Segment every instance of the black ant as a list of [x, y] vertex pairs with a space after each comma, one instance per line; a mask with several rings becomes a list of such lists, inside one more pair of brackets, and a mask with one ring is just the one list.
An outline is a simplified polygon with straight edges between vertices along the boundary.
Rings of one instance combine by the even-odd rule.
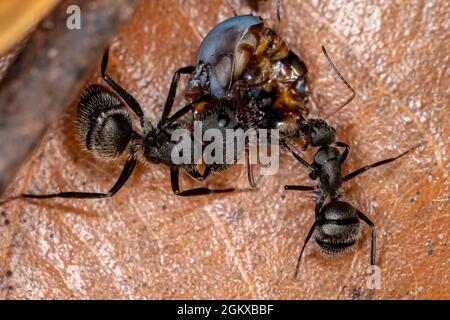
[[[118, 158], [126, 152], [130, 153], [120, 176], [114, 185], [107, 193], [87, 192], [63, 192], [43, 195], [29, 194], [23, 194], [22, 197], [29, 198], [104, 198], [111, 197], [119, 191], [131, 175], [137, 163], [146, 163], [163, 164], [170, 167], [171, 184], [174, 194], [181, 196], [195, 196], [213, 193], [232, 192], [233, 188], [215, 190], [207, 188], [197, 188], [181, 191], [179, 187], [179, 169], [184, 169], [190, 176], [199, 181], [203, 180], [212, 170], [207, 165], [203, 174], [199, 173], [197, 166], [190, 164], [175, 165], [170, 156], [177, 143], [171, 140], [171, 132], [184, 127], [174, 121], [192, 110], [193, 105], [188, 105], [176, 112], [171, 118], [169, 114], [174, 98], [174, 80], [172, 83], [163, 114], [156, 127], [151, 124], [145, 117], [141, 107], [137, 100], [110, 77], [106, 72], [108, 61], [109, 50], [106, 48], [101, 64], [101, 74], [104, 81], [117, 93], [140, 120], [142, 134], [133, 130], [131, 119], [129, 114], [123, 103], [112, 93], [107, 89], [99, 85], [93, 85], [87, 88], [82, 95], [78, 107], [77, 126], [80, 141], [85, 148], [99, 158], [106, 160], [113, 160]], [[180, 69], [181, 74], [185, 69]]]
[[[319, 183], [315, 186], [293, 185], [286, 185], [284, 190], [311, 191], [319, 191], [320, 195], [315, 206], [315, 220], [306, 237], [297, 262], [295, 277], [297, 276], [303, 252], [313, 233], [317, 228], [316, 242], [325, 253], [334, 255], [342, 253], [354, 245], [360, 237], [360, 219], [369, 225], [372, 231], [370, 262], [371, 267], [375, 266], [376, 258], [376, 235], [374, 223], [364, 214], [347, 202], [339, 200], [341, 196], [339, 190], [343, 182], [347, 181], [372, 168], [389, 163], [409, 153], [411, 149], [395, 157], [379, 161], [356, 170], [342, 177], [342, 165], [349, 155], [350, 147], [345, 143], [336, 140], [336, 130], [323, 119], [307, 119], [302, 130], [307, 138], [307, 144], [320, 149], [315, 153], [313, 162], [310, 164], [290, 148], [286, 140], [282, 139], [281, 142], [303, 166], [311, 170], [309, 177], [313, 180], [319, 179]], [[353, 93], [332, 115], [349, 103], [355, 97], [355, 91], [343, 77], [329, 57], [324, 47], [322, 47], [323, 52], [333, 69], [339, 77]], [[345, 148], [341, 154], [337, 148]], [[329, 196], [330, 201], [323, 205]]]
[[[343, 176], [341, 166], [348, 156], [350, 148], [347, 145], [342, 155], [336, 147], [342, 147], [343, 144], [336, 142], [325, 146], [321, 146], [314, 156], [314, 160], [311, 164], [307, 163], [303, 158], [296, 153], [283, 141], [285, 146], [299, 162], [311, 171], [309, 177], [313, 180], [319, 178], [319, 182], [316, 186], [294, 185], [285, 185], [284, 190], [311, 191], [320, 191], [320, 196], [315, 206], [315, 220], [306, 237], [297, 262], [295, 278], [298, 272], [302, 255], [305, 248], [313, 233], [317, 227], [316, 242], [325, 253], [335, 255], [342, 253], [354, 245], [358, 240], [360, 236], [360, 227], [359, 220], [363, 220], [372, 229], [370, 263], [371, 267], [375, 266], [376, 258], [376, 233], [374, 223], [364, 214], [347, 202], [339, 200], [341, 196], [339, 190], [343, 181], [347, 181], [372, 168], [386, 164], [400, 158], [410, 152], [412, 148], [395, 157], [379, 161], [363, 167]], [[330, 201], [324, 205], [325, 200], [329, 197]]]

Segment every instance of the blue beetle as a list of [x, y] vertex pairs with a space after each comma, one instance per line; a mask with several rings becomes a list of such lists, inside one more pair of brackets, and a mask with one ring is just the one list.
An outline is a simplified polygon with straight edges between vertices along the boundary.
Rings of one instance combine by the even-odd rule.
[[[229, 18], [215, 26], [204, 38], [199, 48], [195, 66], [182, 67], [174, 74], [162, 118], [167, 119], [172, 107], [180, 74], [191, 74], [185, 96], [188, 103], [171, 117], [169, 123], [193, 110], [193, 120], [202, 121], [204, 131], [212, 128], [221, 130], [242, 128], [243, 129], [280, 129], [280, 136], [291, 139], [299, 136], [308, 111], [307, 106], [307, 88], [306, 84], [307, 68], [301, 59], [287, 47], [285, 43], [275, 31], [266, 25], [261, 17], [250, 15], [243, 15]], [[219, 172], [228, 168], [230, 164], [215, 164], [209, 168], [211, 172]], [[225, 145], [224, 155], [236, 149], [234, 145]], [[243, 153], [243, 149], [239, 149], [236, 162]]]
[[251, 15], [246, 15], [242, 16], [236, 16], [228, 19], [220, 23], [211, 30], [203, 40], [199, 48], [194, 76], [189, 80], [189, 90], [194, 90], [197, 88], [201, 88], [216, 98], [221, 99], [225, 97], [231, 85], [233, 78], [233, 70], [235, 66], [235, 55], [236, 49], [242, 42], [250, 27], [261, 25], [263, 22], [261, 18]]
[[[287, 137], [292, 138], [299, 135], [301, 124], [308, 113], [306, 105], [308, 100], [306, 83], [307, 69], [304, 63], [297, 55], [287, 48], [286, 44], [274, 30], [266, 26], [262, 18], [251, 15], [244, 15], [230, 18], [220, 23], [209, 32], [200, 45], [195, 68], [192, 76], [189, 81], [188, 89], [185, 95], [186, 99], [192, 103], [199, 102], [195, 108], [194, 119], [200, 118], [207, 111], [210, 104], [210, 100], [235, 99], [237, 94], [241, 94], [240, 89], [251, 89], [245, 91], [246, 98], [240, 108], [242, 112], [248, 112], [253, 114], [251, 123], [246, 123], [244, 127], [275, 129], [280, 129], [281, 133]], [[204, 101], [205, 97], [209, 100], [205, 107]]]

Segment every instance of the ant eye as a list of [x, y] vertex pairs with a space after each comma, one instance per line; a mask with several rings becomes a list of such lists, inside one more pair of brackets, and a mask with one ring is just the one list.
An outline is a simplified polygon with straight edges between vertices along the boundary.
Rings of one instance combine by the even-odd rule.
[[222, 114], [223, 115], [219, 115], [218, 122], [218, 126], [222, 128], [226, 127], [230, 122], [230, 117], [229, 119], [228, 115]]

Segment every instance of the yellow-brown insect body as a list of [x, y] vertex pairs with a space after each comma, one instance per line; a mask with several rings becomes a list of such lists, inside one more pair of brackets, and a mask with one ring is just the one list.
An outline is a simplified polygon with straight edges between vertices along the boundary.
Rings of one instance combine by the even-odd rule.
[[248, 112], [252, 115], [241, 118], [254, 119], [246, 124], [251, 127], [272, 129], [277, 128], [290, 128], [281, 134], [297, 137], [299, 126], [308, 114], [306, 84], [307, 69], [304, 63], [296, 54], [289, 50], [286, 44], [278, 34], [271, 28], [266, 26], [262, 19], [251, 15], [230, 18], [219, 24], [209, 32], [200, 46], [195, 73], [190, 80], [186, 96], [187, 100], [195, 105], [194, 120], [196, 115], [203, 115], [211, 101], [219, 101], [223, 99], [237, 99], [237, 95], [242, 95], [240, 112]]

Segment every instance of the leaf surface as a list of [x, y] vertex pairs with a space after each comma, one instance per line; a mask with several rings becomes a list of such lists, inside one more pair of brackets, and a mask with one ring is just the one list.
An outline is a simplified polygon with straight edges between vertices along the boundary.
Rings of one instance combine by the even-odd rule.
[[[344, 185], [344, 198], [369, 216], [377, 225], [378, 247], [377, 261], [381, 271], [381, 290], [367, 290], [371, 230], [363, 225], [361, 239], [352, 251], [338, 257], [325, 257], [312, 239], [306, 250], [298, 278], [293, 279], [297, 256], [313, 220], [314, 199], [307, 193], [282, 191], [285, 184], [311, 184], [304, 169], [287, 153], [282, 153], [278, 175], [263, 178], [258, 191], [188, 198], [175, 197], [171, 191], [168, 167], [155, 165], [139, 169], [113, 199], [80, 200], [14, 201], [0, 207], [0, 273], [2, 298], [57, 298], [246, 299], [250, 298], [275, 299], [368, 299], [413, 299], [450, 298], [450, 284], [448, 271], [449, 207], [448, 195], [449, 139], [449, 83], [448, 24], [449, 4], [444, 1], [358, 1], [350, 5], [345, 1], [282, 1], [282, 22], [275, 27], [293, 50], [301, 55], [309, 69], [313, 105], [311, 116], [329, 114], [350, 94], [331, 71], [319, 47], [325, 45], [340, 71], [358, 92], [351, 104], [329, 120], [336, 127], [338, 139], [350, 143], [352, 150], [343, 172], [349, 172], [364, 165], [396, 155], [421, 142], [421, 147], [399, 161], [372, 170]], [[173, 72], [181, 66], [193, 64], [202, 37], [220, 21], [232, 15], [225, 1], [145, 1], [112, 43], [109, 73], [141, 102], [147, 116], [155, 122], [161, 113]], [[30, 160], [25, 164], [7, 193], [13, 195], [23, 192], [47, 193], [59, 191], [107, 191], [121, 172], [120, 164], [104, 164], [81, 151], [74, 136], [74, 108], [73, 104], [60, 119], [53, 124]], [[213, 175], [204, 183], [211, 187], [247, 187], [246, 168], [237, 164], [222, 175]], [[275, 22], [275, 6], [265, 3], [261, 13]], [[87, 83], [101, 83], [98, 66]], [[199, 185], [183, 176], [182, 188]], [[239, 13], [248, 13], [249, 8], [234, 1]], [[311, 151], [305, 157], [311, 159]]]

